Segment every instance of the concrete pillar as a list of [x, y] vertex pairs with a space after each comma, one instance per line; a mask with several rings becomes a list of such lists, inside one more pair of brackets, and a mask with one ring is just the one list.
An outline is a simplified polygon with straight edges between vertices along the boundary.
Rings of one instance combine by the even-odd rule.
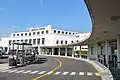
[[108, 49], [109, 43], [106, 39], [105, 44], [105, 56], [106, 62], [106, 66], [109, 67], [108, 64]]
[[80, 51], [79, 55], [80, 59], [82, 54], [81, 53], [81, 45], [80, 47]]
[[58, 54], [60, 57], [60, 48], [58, 48]]
[[96, 42], [95, 47], [95, 52], [96, 62], [98, 59], [98, 46]]
[[74, 46], [72, 49], [72, 57], [74, 57]]
[[38, 47], [38, 51], [39, 55], [43, 54], [41, 53], [41, 49], [39, 45]]
[[52, 55], [54, 55], [54, 48], [52, 48]]
[[[117, 62], [120, 62], [120, 34], [118, 35], [117, 36]], [[120, 69], [120, 64], [118, 64], [118, 68]]]
[[65, 56], [67, 56], [67, 47], [65, 47]]
[[87, 59], [90, 59], [91, 53], [91, 48], [89, 44], [88, 46], [88, 50]]

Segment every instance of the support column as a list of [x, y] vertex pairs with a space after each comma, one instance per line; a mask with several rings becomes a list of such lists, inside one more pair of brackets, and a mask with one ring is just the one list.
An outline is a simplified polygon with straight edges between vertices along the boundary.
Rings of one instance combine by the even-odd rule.
[[52, 48], [52, 55], [54, 55], [54, 48]]
[[105, 44], [105, 56], [106, 62], [106, 66], [109, 67], [108, 64], [109, 66], [108, 61], [108, 47], [109, 43], [106, 39]]
[[96, 62], [98, 58], [98, 46], [96, 42], [95, 47], [95, 52]]
[[65, 47], [65, 56], [67, 56], [67, 47]]
[[60, 57], [60, 48], [58, 48], [58, 54]]
[[74, 46], [72, 49], [72, 57], [74, 57]]
[[80, 47], [80, 51], [79, 55], [80, 59], [82, 54], [81, 53], [81, 45]]
[[38, 47], [38, 52], [40, 56], [41, 54], [41, 49], [39, 45]]
[[87, 59], [90, 59], [91, 53], [91, 48], [89, 44], [88, 46], [88, 50]]
[[[120, 62], [120, 34], [118, 35], [117, 36], [117, 62]], [[118, 68], [120, 69], [120, 64], [118, 64]]]

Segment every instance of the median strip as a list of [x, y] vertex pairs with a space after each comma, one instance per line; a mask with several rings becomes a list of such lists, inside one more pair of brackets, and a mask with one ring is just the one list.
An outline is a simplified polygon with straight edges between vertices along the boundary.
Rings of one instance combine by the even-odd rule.
[[[57, 67], [50, 71], [50, 72], [54, 72], [60, 68], [62, 64], [62, 62], [56, 58], [53, 58], [59, 62], [59, 65]], [[50, 74], [45, 73], [45, 74], [42, 75], [38, 77], [33, 79], [33, 80], [37, 80], [46, 76]]]

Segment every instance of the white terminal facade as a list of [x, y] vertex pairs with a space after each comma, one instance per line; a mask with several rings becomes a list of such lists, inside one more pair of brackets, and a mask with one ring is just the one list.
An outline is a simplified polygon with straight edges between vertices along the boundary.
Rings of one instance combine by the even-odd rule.
[[90, 36], [90, 33], [82, 33], [69, 31], [65, 30], [61, 30], [53, 28], [51, 25], [48, 25], [44, 27], [34, 28], [30, 28], [29, 31], [25, 32], [23, 32], [11, 33], [11, 36], [9, 37], [1, 37], [0, 44], [0, 46], [4, 47], [8, 47], [11, 42], [24, 42], [32, 44], [32, 46], [36, 48], [37, 51], [38, 49], [39, 54], [57, 55], [69, 56], [73, 56], [73, 52], [76, 50], [87, 50], [88, 47], [86, 46], [65, 46], [71, 44], [72, 44], [83, 41]]

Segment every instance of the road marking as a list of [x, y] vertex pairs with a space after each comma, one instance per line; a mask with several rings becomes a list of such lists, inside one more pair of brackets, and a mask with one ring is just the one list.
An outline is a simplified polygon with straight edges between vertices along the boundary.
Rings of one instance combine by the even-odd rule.
[[42, 74], [46, 72], [47, 71], [42, 71], [37, 74]]
[[26, 71], [24, 70], [21, 70], [16, 72], [14, 73], [20, 73]]
[[7, 72], [12, 70], [2, 70], [4, 71], [0, 71], [3, 72]]
[[65, 72], [61, 75], [66, 75], [70, 72]]
[[31, 72], [31, 70], [29, 70], [27, 71], [22, 73], [25, 74]]
[[19, 70], [10, 70], [12, 71], [8, 71], [8, 73], [12, 73], [17, 71]]
[[54, 74], [54, 75], [58, 75], [62, 72], [57, 72], [55, 73]]
[[91, 72], [87, 72], [88, 77], [89, 76], [92, 76], [92, 73]]
[[[50, 71], [54, 72], [61, 67], [62, 63], [61, 61], [56, 58], [53, 58], [59, 62], [59, 65], [55, 68], [52, 70]], [[47, 76], [48, 74], [47, 75], [46, 73], [38, 77], [33, 79], [34, 80], [38, 80], [43, 77]]]
[[49, 71], [51, 72], [45, 73], [48, 75], [53, 73], [53, 71]]
[[84, 72], [79, 72], [79, 75], [84, 75]]
[[75, 75], [76, 73], [77, 72], [73, 72], [69, 75]]
[[34, 71], [29, 74], [34, 74], [40, 71]]

